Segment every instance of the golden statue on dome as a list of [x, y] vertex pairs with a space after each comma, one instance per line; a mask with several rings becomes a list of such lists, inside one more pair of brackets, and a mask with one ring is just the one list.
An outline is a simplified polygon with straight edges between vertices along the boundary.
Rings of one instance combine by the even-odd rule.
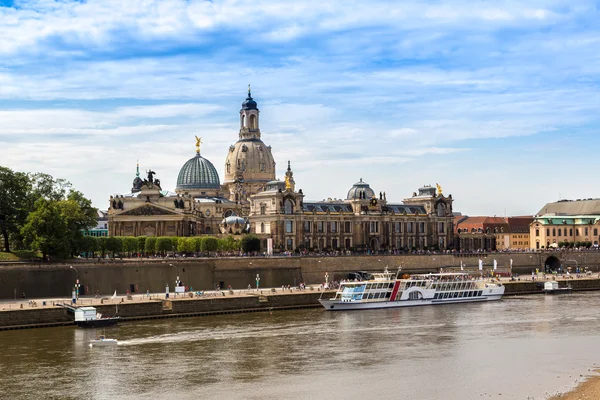
[[436, 185], [439, 197], [440, 196], [442, 196], [442, 188], [437, 182]]
[[201, 140], [201, 136], [199, 139], [199, 137], [195, 135], [196, 141], [196, 151], [199, 155], [200, 151], [200, 144], [202, 143]]

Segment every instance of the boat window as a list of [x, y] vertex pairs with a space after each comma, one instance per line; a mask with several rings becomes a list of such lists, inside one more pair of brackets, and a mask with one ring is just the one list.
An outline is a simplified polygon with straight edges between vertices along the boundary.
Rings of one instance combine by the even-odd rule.
[[385, 296], [386, 298], [390, 298], [391, 296], [391, 292], [387, 292]]
[[453, 297], [456, 298], [458, 297], [458, 293], [460, 292], [454, 292], [454, 293]]
[[479, 294], [477, 295], [482, 296], [483, 291], [479, 291]]

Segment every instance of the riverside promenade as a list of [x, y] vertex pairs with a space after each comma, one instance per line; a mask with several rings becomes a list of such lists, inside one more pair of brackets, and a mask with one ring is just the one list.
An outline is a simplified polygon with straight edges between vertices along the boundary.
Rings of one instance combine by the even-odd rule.
[[[166, 293], [156, 293], [114, 296], [110, 295], [84, 297], [77, 299], [77, 306], [93, 306], [105, 316], [119, 315], [124, 322], [147, 319], [170, 318], [254, 312], [271, 312], [277, 310], [320, 307], [318, 300], [320, 296], [331, 296], [335, 291], [323, 291], [320, 285], [312, 285], [303, 289], [295, 288], [273, 288], [190, 292], [177, 294], [171, 293], [167, 299]], [[61, 304], [71, 304], [71, 298], [37, 298], [35, 299], [18, 299], [11, 301], [6, 300], [0, 303], [0, 330], [73, 325], [72, 317]], [[542, 275], [537, 277], [525, 276], [514, 280], [507, 278], [498, 278], [506, 287], [505, 296], [542, 294], [543, 282], [555, 278], [561, 286], [570, 285], [574, 291], [591, 291], [600, 290], [600, 278], [587, 276], [558, 277], [548, 275], [545, 280]]]

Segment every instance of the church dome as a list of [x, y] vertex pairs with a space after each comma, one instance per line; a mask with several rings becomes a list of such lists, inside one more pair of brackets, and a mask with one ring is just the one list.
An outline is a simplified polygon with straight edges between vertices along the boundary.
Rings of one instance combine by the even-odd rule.
[[211, 162], [197, 153], [196, 156], [187, 161], [181, 168], [178, 176], [176, 190], [199, 189], [220, 189], [220, 180], [217, 171]]
[[256, 101], [254, 101], [249, 92], [248, 95], [248, 96], [244, 102], [242, 104], [242, 110], [257, 110], [257, 105]]
[[361, 178], [359, 182], [355, 183], [352, 188], [348, 191], [347, 200], [361, 199], [370, 199], [375, 195], [374, 191], [370, 188], [369, 184], [365, 182]]
[[135, 193], [141, 191], [141, 187], [142, 187], [143, 183], [142, 179], [139, 176], [135, 176], [137, 177], [133, 180], [132, 193]]
[[225, 163], [225, 170], [224, 183], [230, 183], [235, 181], [238, 173], [242, 174], [245, 181], [260, 182], [266, 183], [275, 179], [275, 162], [271, 151], [271, 147], [266, 145], [259, 139], [245, 139], [237, 142], [230, 147]]

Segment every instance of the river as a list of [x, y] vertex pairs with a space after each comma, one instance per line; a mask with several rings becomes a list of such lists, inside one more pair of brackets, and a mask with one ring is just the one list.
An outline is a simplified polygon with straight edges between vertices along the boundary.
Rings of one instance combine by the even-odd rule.
[[318, 309], [145, 321], [123, 324], [106, 330], [106, 336], [120, 340], [118, 346], [107, 348], [90, 347], [89, 343], [100, 331], [68, 327], [0, 332], [0, 398], [21, 399], [171, 399], [237, 399], [368, 399], [383, 398], [464, 400], [469, 399], [537, 399], [569, 388], [600, 364], [600, 324], [596, 307], [600, 304], [600, 292], [553, 296], [508, 297], [496, 302], [348, 312], [328, 312]]

